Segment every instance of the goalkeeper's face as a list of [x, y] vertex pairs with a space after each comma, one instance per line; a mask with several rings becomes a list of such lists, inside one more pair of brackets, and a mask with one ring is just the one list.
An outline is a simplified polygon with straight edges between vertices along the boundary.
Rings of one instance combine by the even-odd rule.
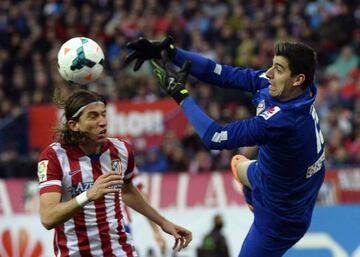
[[86, 133], [88, 140], [88, 144], [101, 146], [102, 144], [106, 142], [107, 138], [107, 125], [106, 110], [106, 106], [102, 103], [98, 103], [87, 106], [80, 115], [79, 120], [71, 125], [71, 129], [74, 131]]
[[292, 75], [287, 58], [282, 56], [275, 56], [273, 60], [273, 65], [266, 71], [266, 75], [270, 82], [269, 91], [269, 95], [281, 101], [287, 101], [294, 98], [298, 96], [300, 91], [301, 91], [300, 86], [303, 81], [303, 74], [297, 75]]

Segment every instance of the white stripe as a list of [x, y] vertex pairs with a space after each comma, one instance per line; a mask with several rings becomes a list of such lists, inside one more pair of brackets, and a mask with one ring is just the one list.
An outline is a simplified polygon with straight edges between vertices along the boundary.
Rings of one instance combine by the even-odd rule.
[[47, 181], [40, 184], [39, 187], [40, 189], [45, 187], [50, 186], [56, 185], [61, 187], [62, 185], [60, 180], [50, 180], [52, 181]]
[[222, 66], [220, 64], [216, 64], [214, 69], [214, 73], [219, 74], [217, 75], [221, 75], [222, 70]]
[[[87, 230], [87, 236], [90, 243], [90, 251], [92, 256], [99, 256], [99, 257], [103, 256], [103, 252], [101, 246], [101, 242], [99, 239], [99, 232], [97, 224], [96, 213], [96, 208], [93, 201], [88, 203], [88, 204], [84, 206], [84, 215], [85, 223]], [[88, 156], [84, 156], [79, 158], [79, 162], [81, 171], [82, 179], [83, 182], [94, 182], [92, 165], [91, 164], [91, 160]]]
[[[118, 151], [121, 162], [122, 167], [122, 171], [126, 171], [128, 167], [128, 160], [129, 154], [125, 145], [125, 143], [115, 138], [109, 138], [109, 139], [114, 145]], [[133, 171], [131, 171], [131, 172], [125, 175], [124, 173], [124, 179], [128, 179], [133, 176]]]
[[226, 131], [221, 131], [220, 133], [216, 132], [213, 136], [211, 140], [212, 142], [219, 143], [223, 141], [229, 140], [228, 139], [228, 132]]
[[[63, 186], [63, 190], [62, 201], [64, 202], [72, 199], [70, 192], [66, 192], [66, 188], [71, 186], [71, 177], [63, 171], [69, 171], [70, 169], [69, 160], [66, 153], [65, 149], [62, 148], [60, 144], [56, 143], [52, 147], [55, 151], [60, 164], [61, 168], [63, 172], [63, 180], [62, 182]], [[64, 232], [67, 242], [67, 247], [69, 251], [69, 255], [73, 257], [77, 257], [78, 256], [80, 257], [78, 245], [78, 240], [75, 231], [74, 221], [72, 217], [71, 219], [70, 219], [64, 223]]]

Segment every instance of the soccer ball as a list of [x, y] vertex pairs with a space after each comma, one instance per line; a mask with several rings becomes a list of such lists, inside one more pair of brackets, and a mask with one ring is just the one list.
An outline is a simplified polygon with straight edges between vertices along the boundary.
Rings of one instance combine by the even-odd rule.
[[104, 55], [102, 50], [98, 44], [94, 41], [88, 38], [84, 37], [75, 37], [65, 42], [61, 47], [59, 51], [57, 56], [58, 62], [58, 69], [62, 77], [71, 84], [75, 83], [76, 84], [84, 85], [89, 83], [97, 79], [100, 75], [103, 69], [104, 61]]

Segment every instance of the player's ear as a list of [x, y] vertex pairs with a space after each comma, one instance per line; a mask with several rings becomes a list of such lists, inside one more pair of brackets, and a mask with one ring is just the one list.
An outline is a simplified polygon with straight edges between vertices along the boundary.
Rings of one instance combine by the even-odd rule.
[[68, 122], [67, 120], [67, 125], [69, 129], [75, 132], [78, 132], [79, 130], [78, 122], [77, 122], [73, 120], [69, 120]]
[[299, 74], [295, 76], [295, 80], [293, 84], [293, 86], [298, 86], [302, 85], [305, 80], [305, 75], [303, 74]]

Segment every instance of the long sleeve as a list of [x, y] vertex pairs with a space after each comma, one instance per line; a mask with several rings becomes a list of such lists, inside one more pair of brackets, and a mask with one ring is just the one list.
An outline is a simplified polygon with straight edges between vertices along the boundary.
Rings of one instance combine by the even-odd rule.
[[188, 59], [192, 60], [192, 64], [190, 72], [192, 75], [204, 82], [215, 85], [221, 87], [226, 87], [238, 89], [254, 93], [262, 88], [267, 87], [269, 84], [268, 80], [265, 75], [265, 70], [256, 70], [248, 68], [234, 67], [226, 65], [221, 65], [196, 53], [177, 48], [177, 52], [173, 62], [178, 66], [181, 66]]
[[[265, 111], [264, 115], [257, 116], [249, 119], [237, 121], [221, 125], [216, 122], [212, 119], [195, 103], [191, 97], [187, 97], [182, 103], [181, 106], [183, 111], [207, 148], [212, 149], [233, 149], [237, 147], [259, 145], [264, 144], [270, 140], [276, 140], [282, 137], [287, 136], [291, 133], [292, 121], [278, 109], [271, 110], [271, 114]], [[265, 115], [270, 115], [271, 119]]]

